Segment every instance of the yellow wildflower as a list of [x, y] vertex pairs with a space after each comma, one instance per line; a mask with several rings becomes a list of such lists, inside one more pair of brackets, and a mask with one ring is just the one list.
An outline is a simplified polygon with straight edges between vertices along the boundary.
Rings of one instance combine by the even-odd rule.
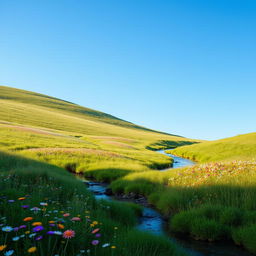
[[32, 253], [36, 252], [37, 248], [36, 247], [32, 247], [27, 250], [29, 251], [27, 252]]
[[0, 245], [0, 251], [3, 251], [7, 246], [8, 245]]

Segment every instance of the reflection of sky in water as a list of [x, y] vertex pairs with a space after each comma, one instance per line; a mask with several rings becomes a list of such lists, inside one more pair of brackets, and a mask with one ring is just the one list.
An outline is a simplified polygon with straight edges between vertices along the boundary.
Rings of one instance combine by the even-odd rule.
[[155, 234], [164, 234], [163, 229], [163, 221], [160, 214], [154, 210], [153, 209], [144, 207], [143, 212], [143, 216], [141, 217], [139, 221], [139, 225], [137, 227], [139, 230], [148, 231]]
[[176, 156], [168, 153], [168, 154], [164, 151], [166, 150], [160, 150], [156, 151], [158, 152], [165, 155], [170, 156], [172, 159], [173, 157], [174, 162], [173, 163], [173, 167], [171, 168], [164, 169], [166, 170], [174, 168], [186, 167], [187, 166], [193, 165], [196, 164], [192, 161], [191, 160], [179, 157]]

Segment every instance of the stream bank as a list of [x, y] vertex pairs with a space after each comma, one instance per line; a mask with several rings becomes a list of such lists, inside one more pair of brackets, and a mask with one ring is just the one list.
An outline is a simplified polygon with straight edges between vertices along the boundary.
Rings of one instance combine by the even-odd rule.
[[[154, 209], [149, 206], [147, 202], [146, 198], [142, 197], [134, 198], [127, 196], [126, 198], [122, 196], [120, 197], [112, 195], [107, 189], [109, 184], [105, 183], [95, 182], [83, 180], [87, 185], [89, 190], [94, 193], [96, 199], [113, 200], [133, 202], [139, 204], [143, 207], [143, 215], [139, 218], [139, 222], [136, 228], [140, 230], [152, 233], [156, 235], [160, 235], [167, 236], [174, 243], [184, 248], [188, 255], [195, 256], [252, 256], [252, 254], [235, 245], [231, 242], [227, 241], [214, 243], [203, 241], [198, 241], [191, 238], [185, 237], [179, 237], [175, 234], [167, 233], [165, 229], [167, 223], [163, 216], [158, 212]], [[171, 154], [167, 154], [164, 150], [159, 150], [158, 153], [164, 154], [173, 158], [174, 159], [173, 166], [170, 168], [164, 169], [159, 171], [166, 171], [171, 169], [189, 166], [195, 164], [195, 163], [190, 160], [175, 156]]]

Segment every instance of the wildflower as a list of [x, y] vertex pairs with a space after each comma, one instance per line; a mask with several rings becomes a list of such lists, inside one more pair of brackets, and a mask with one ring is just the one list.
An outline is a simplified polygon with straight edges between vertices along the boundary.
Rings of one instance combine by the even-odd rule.
[[67, 230], [63, 233], [63, 237], [67, 239], [69, 239], [75, 236], [75, 231], [71, 230]]
[[7, 232], [9, 232], [13, 231], [13, 228], [9, 226], [6, 226], [2, 228], [2, 231]]
[[29, 208], [29, 205], [23, 205], [21, 206], [24, 210], [25, 209]]
[[14, 230], [12, 231], [17, 232], [19, 229], [19, 227], [16, 227], [12, 229]]
[[34, 207], [29, 210], [34, 211], [36, 212], [41, 210], [41, 209], [37, 207]]
[[101, 237], [101, 234], [98, 233], [94, 236], [97, 238]]
[[98, 245], [99, 244], [99, 240], [93, 240], [92, 243], [92, 245]]
[[78, 217], [74, 217], [70, 220], [73, 221], [80, 221], [82, 220]]
[[101, 229], [97, 228], [95, 229], [90, 233], [94, 234], [96, 233]]
[[108, 243], [106, 243], [101, 246], [104, 248], [110, 246], [110, 244]]
[[8, 200], [9, 203], [14, 203], [16, 201], [14, 200]]
[[21, 201], [26, 199], [26, 197], [21, 197], [17, 199]]
[[54, 231], [48, 231], [47, 234], [50, 235], [54, 235]]
[[4, 256], [9, 256], [13, 255], [14, 251], [15, 250], [8, 250], [10, 251], [6, 251], [4, 254]]
[[55, 223], [55, 221], [49, 221], [50, 225], [51, 224]]
[[0, 251], [3, 251], [7, 246], [8, 245], [0, 245]]
[[33, 221], [32, 226], [41, 226], [43, 224], [40, 222], [34, 222]]
[[22, 220], [25, 221], [25, 222], [33, 220], [33, 217], [27, 217]]
[[25, 234], [30, 234], [30, 231], [25, 231]]
[[44, 236], [38, 236], [34, 238], [36, 239], [34, 240], [38, 241], [44, 238], [42, 237]]
[[57, 228], [64, 229], [64, 225], [60, 224], [56, 225], [59, 227]]
[[40, 202], [40, 205], [43, 206], [48, 206], [48, 203], [44, 202]]
[[23, 229], [26, 228], [26, 225], [21, 225], [19, 228], [19, 229]]
[[45, 229], [44, 228], [44, 227], [40, 225], [41, 226], [37, 226], [33, 228], [33, 232], [39, 232]]
[[21, 238], [18, 236], [14, 237], [12, 239], [13, 241], [17, 241]]
[[29, 235], [29, 238], [31, 238], [37, 235], [34, 233], [33, 233]]
[[63, 213], [63, 217], [67, 217], [71, 215], [69, 213], [65, 213], [64, 215]]
[[115, 246], [111, 246], [112, 249], [115, 249], [117, 247]]
[[36, 252], [37, 248], [36, 247], [32, 247], [27, 250], [29, 251], [27, 252], [32, 253]]

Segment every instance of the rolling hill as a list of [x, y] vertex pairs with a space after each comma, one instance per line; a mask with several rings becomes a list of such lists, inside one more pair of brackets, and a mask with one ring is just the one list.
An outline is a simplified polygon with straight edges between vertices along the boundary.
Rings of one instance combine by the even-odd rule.
[[225, 160], [248, 160], [256, 157], [256, 132], [254, 133], [245, 134], [223, 139], [214, 141], [209, 141], [194, 145], [180, 147], [172, 151], [172, 153], [200, 162], [218, 161]]
[[101, 179], [111, 180], [133, 171], [138, 172], [164, 167], [172, 164], [171, 159], [165, 156], [159, 155], [148, 149], [172, 147], [188, 144], [195, 143], [196, 141], [179, 136], [171, 135], [148, 129], [120, 119], [110, 115], [45, 95], [4, 86], [0, 86], [0, 101], [1, 105], [0, 112], [0, 149], [15, 152], [31, 158], [50, 163], [68, 169], [69, 171], [83, 173]]

